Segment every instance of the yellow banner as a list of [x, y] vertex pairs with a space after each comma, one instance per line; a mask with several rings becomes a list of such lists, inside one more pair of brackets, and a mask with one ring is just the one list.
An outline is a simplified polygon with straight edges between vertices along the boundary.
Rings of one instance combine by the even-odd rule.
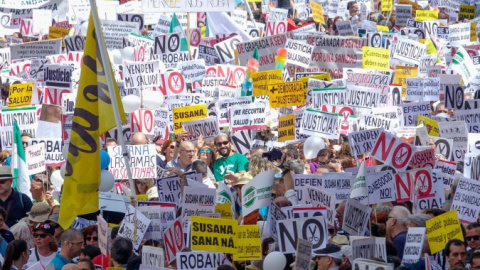
[[269, 84], [268, 87], [269, 103], [271, 108], [277, 108], [293, 106], [300, 106], [305, 103], [306, 95], [306, 84], [301, 81], [294, 81], [296, 82], [291, 82], [275, 84]]
[[14, 84], [10, 85], [8, 97], [7, 107], [10, 108], [17, 108], [19, 107], [31, 105], [32, 99], [33, 89], [34, 85], [32, 81], [28, 83]]
[[477, 40], [476, 23], [477, 22], [471, 22], [470, 40], [472, 42], [476, 42]]
[[259, 96], [268, 95], [267, 86], [268, 84], [281, 83], [283, 82], [283, 76], [282, 71], [281, 69], [277, 69], [275, 70], [271, 70], [259, 72], [255, 72], [251, 74], [252, 80], [252, 88], [253, 96], [257, 97]]
[[420, 21], [424, 21], [437, 20], [438, 18], [438, 11], [430, 10], [417, 10], [415, 20]]
[[325, 18], [324, 18], [322, 5], [312, 0], [310, 3], [312, 11], [313, 18], [315, 22], [318, 22], [322, 24], [326, 24], [325, 22]]
[[388, 32], [390, 31], [388, 27], [389, 26], [381, 25], [377, 25], [377, 31], [382, 32]]
[[418, 71], [418, 67], [397, 66], [395, 70], [394, 84], [401, 84], [402, 86], [402, 97], [405, 98], [406, 96], [406, 79], [409, 78], [417, 78]]
[[237, 251], [235, 244], [236, 233], [238, 225], [236, 220], [232, 220], [213, 218], [198, 216], [191, 216], [191, 249], [194, 250], [220, 252], [235, 254]]
[[[60, 210], [59, 223], [65, 229], [69, 227], [78, 215], [97, 212], [99, 199], [98, 190], [100, 182], [100, 147], [99, 136], [115, 126], [114, 107], [116, 105], [122, 123], [126, 122], [124, 111], [108, 56], [105, 60], [107, 65], [102, 64], [100, 53], [97, 48], [103, 51], [107, 55], [105, 44], [97, 44], [98, 39], [95, 34], [95, 26], [92, 13], [91, 13], [86, 36], [86, 41], [77, 96], [75, 106], [75, 113], [73, 117], [73, 126], [71, 131], [69, 148], [63, 189], [62, 206]], [[112, 101], [108, 90], [107, 75], [113, 79], [115, 96], [118, 102], [112, 106]]]
[[426, 221], [426, 234], [430, 248], [431, 254], [437, 253], [439, 251], [444, 249], [448, 241], [452, 239], [458, 239], [464, 241], [460, 223], [458, 219], [457, 210], [454, 209], [448, 212], [433, 218]]
[[362, 64], [364, 69], [372, 69], [380, 71], [390, 71], [390, 66], [389, 62], [390, 58], [390, 52], [388, 49], [369, 47], [364, 46], [363, 49], [363, 53]]
[[281, 116], [279, 117], [278, 136], [278, 142], [282, 142], [295, 139], [295, 124], [296, 126], [295, 119], [295, 114], [290, 114], [288, 115]]
[[460, 5], [460, 9], [459, 16], [461, 19], [462, 17], [469, 20], [474, 19], [476, 14], [476, 6], [464, 5]]
[[388, 12], [392, 10], [393, 6], [393, 0], [386, 0], [381, 2], [381, 11], [384, 12]]
[[237, 236], [235, 244], [237, 251], [234, 255], [234, 260], [238, 261], [255, 260], [261, 260], [262, 258], [261, 237], [258, 225], [243, 225], [237, 227], [237, 231], [236, 236]]
[[307, 83], [309, 78], [313, 79], [329, 81], [331, 81], [331, 78], [329, 73], [323, 73], [315, 75], [304, 77], [303, 77], [297, 80], [299, 81]]
[[215, 213], [220, 213], [222, 219], [233, 219], [232, 209], [231, 207], [231, 203], [222, 203], [224, 204], [219, 204], [215, 205]]
[[424, 126], [425, 126], [427, 130], [429, 135], [432, 136], [438, 137], [440, 136], [439, 132], [439, 128], [438, 123], [437, 121], [430, 118], [426, 117], [422, 115], [418, 115], [417, 125], [420, 125], [422, 122]]
[[175, 133], [179, 133], [183, 131], [182, 124], [184, 122], [189, 121], [196, 120], [208, 117], [207, 107], [206, 104], [198, 104], [200, 105], [195, 105], [183, 107], [178, 107], [173, 109], [173, 119], [174, 131]]
[[70, 30], [71, 29], [67, 29], [56, 27], [49, 27], [48, 39], [52, 39], [63, 38], [69, 34]]

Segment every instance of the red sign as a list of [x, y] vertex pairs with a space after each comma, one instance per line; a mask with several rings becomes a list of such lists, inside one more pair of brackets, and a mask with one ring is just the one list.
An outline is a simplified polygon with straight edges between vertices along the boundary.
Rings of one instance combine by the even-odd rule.
[[399, 138], [387, 132], [383, 131], [380, 135], [372, 151], [372, 156], [376, 159], [381, 161], [393, 167], [397, 171], [405, 171], [409, 164], [415, 152], [415, 147], [405, 142]]
[[165, 230], [163, 235], [164, 239], [165, 252], [166, 258], [169, 263], [176, 259], [176, 253], [182, 251], [184, 244], [184, 239], [183, 228], [181, 223], [178, 219]]
[[154, 111], [150, 110], [138, 110], [130, 114], [131, 120], [131, 129], [132, 133], [141, 132], [148, 135], [154, 135]]

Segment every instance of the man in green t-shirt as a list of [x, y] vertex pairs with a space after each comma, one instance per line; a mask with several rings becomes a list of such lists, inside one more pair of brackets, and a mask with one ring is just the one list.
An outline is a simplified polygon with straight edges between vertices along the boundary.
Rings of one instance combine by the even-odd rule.
[[222, 157], [214, 161], [213, 166], [213, 171], [216, 181], [222, 181], [226, 179], [228, 184], [234, 183], [240, 176], [248, 170], [248, 159], [243, 155], [232, 151], [232, 147], [229, 136], [223, 133], [221, 133], [216, 136], [214, 141], [216, 148], [218, 152]]

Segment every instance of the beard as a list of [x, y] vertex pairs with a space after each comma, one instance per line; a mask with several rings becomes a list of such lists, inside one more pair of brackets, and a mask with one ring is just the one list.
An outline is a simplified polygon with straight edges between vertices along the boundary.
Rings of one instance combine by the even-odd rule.
[[[219, 154], [223, 157], [227, 157], [229, 156], [231, 152], [231, 148], [226, 148], [228, 149], [223, 150], [225, 149], [221, 149], [219, 152]], [[225, 151], [225, 154], [221, 152]]]

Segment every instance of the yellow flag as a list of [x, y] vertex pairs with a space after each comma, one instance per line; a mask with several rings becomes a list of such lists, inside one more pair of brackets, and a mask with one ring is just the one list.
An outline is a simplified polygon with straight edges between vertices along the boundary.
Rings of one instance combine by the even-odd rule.
[[[100, 147], [99, 136], [115, 126], [114, 110], [108, 89], [107, 76], [114, 76], [108, 56], [106, 60], [107, 66], [103, 66], [101, 60], [100, 49], [107, 54], [104, 44], [100, 44], [95, 34], [95, 25], [92, 13], [89, 20], [82, 66], [73, 119], [65, 176], [59, 221], [60, 225], [66, 229], [71, 225], [77, 216], [98, 211], [98, 189], [100, 182]], [[117, 107], [123, 123], [126, 119], [116, 83], [114, 83], [114, 89], [118, 103]]]

